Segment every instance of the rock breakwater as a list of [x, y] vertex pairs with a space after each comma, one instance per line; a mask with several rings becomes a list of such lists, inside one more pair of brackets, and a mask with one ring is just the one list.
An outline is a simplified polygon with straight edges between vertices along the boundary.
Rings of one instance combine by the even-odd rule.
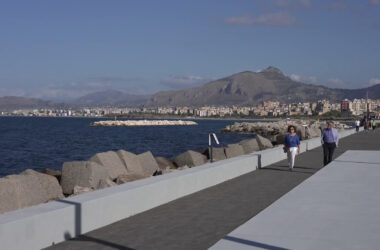
[[182, 125], [198, 125], [196, 122], [192, 121], [172, 120], [136, 120], [114, 121], [108, 120], [110, 121], [97, 121], [90, 124], [92, 126], [163, 126]]
[[[46, 169], [41, 173], [36, 172], [32, 170], [27, 170], [17, 175], [10, 175], [0, 179], [0, 213], [2, 213], [74, 195], [90, 192], [96, 190], [115, 186], [141, 179], [151, 177], [202, 165], [211, 161], [208, 149], [198, 152], [190, 150], [176, 156], [173, 160], [163, 157], [154, 157], [150, 151], [139, 154], [135, 154], [121, 149], [117, 151], [111, 151], [98, 153], [91, 157], [86, 161], [75, 161], [63, 163], [61, 171], [56, 170]], [[251, 139], [247, 139], [235, 144], [230, 144], [225, 147], [219, 147], [213, 148], [213, 161], [216, 161], [234, 157], [273, 147], [271, 143], [268, 139], [261, 137]]]
[[[327, 123], [323, 122], [308, 120], [294, 120], [287, 119], [274, 122], [254, 122], [256, 123], [245, 122], [239, 123], [237, 122], [222, 129], [221, 133], [250, 133], [265, 136], [269, 138], [273, 143], [278, 144], [282, 144], [287, 131], [289, 125], [293, 125], [296, 127], [296, 131], [301, 140], [313, 138], [320, 137], [323, 129], [327, 127]], [[341, 130], [351, 128], [348, 125], [341, 123], [335, 121], [334, 125], [336, 129]]]

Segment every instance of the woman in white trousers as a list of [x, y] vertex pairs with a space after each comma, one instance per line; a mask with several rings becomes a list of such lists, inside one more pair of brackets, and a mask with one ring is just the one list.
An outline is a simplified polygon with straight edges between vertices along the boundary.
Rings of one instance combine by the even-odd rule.
[[294, 167], [295, 157], [297, 153], [300, 153], [300, 141], [298, 136], [296, 133], [296, 129], [294, 125], [290, 125], [288, 128], [288, 134], [286, 135], [284, 143], [287, 154], [289, 170], [292, 171], [293, 167]]

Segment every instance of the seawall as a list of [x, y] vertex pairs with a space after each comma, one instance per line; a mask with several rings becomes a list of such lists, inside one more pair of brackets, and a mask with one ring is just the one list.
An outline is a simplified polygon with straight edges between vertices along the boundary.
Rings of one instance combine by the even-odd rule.
[[[208, 164], [201, 166], [156, 177], [132, 182], [111, 188], [100, 190], [59, 201], [52, 202], [7, 213], [0, 215], [0, 240], [3, 249], [40, 249], [62, 241], [77, 235], [82, 234], [155, 207], [187, 195], [215, 185], [255, 170], [260, 167], [265, 167], [286, 158], [281, 147], [265, 150], [246, 155]], [[302, 141], [302, 152], [320, 146], [320, 138]], [[355, 130], [340, 132], [340, 138], [353, 134]]]

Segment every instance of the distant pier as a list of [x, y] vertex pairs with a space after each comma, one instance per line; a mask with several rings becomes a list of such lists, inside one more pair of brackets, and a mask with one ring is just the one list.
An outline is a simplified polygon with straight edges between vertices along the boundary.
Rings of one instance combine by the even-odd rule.
[[198, 125], [196, 122], [192, 121], [172, 120], [137, 120], [113, 121], [110, 120], [106, 121], [97, 121], [90, 124], [92, 126], [163, 126], [182, 125]]

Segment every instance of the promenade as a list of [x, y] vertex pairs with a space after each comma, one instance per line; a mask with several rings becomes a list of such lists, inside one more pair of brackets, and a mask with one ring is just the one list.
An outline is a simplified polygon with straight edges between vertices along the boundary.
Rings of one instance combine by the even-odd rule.
[[[46, 249], [207, 249], [241, 225], [246, 222], [322, 168], [322, 149], [320, 147], [297, 156], [295, 169], [292, 173], [287, 170], [286, 161], [278, 162], [267, 167], [182, 198], [94, 231]], [[362, 132], [342, 139], [334, 157], [337, 157], [348, 150], [380, 150], [380, 130], [373, 132]]]

